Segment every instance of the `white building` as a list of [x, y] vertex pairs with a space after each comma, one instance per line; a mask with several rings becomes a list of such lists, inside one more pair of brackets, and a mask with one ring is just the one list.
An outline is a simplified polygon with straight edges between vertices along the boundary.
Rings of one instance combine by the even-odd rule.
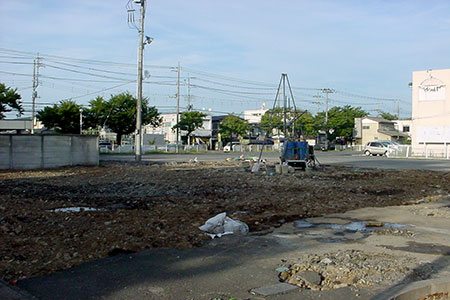
[[412, 120], [394, 120], [394, 125], [396, 130], [405, 134], [409, 136], [409, 137], [411, 136]]
[[247, 120], [249, 124], [259, 124], [261, 121], [262, 116], [269, 110], [265, 108], [266, 104], [264, 103], [261, 108], [262, 109], [254, 110], [245, 110], [244, 113], [244, 120]]
[[419, 155], [431, 156], [442, 157], [442, 156], [449, 157], [450, 131], [450, 94], [445, 91], [450, 82], [450, 69], [441, 69], [439, 70], [415, 71], [412, 75], [412, 128], [411, 132], [413, 152]]
[[[176, 143], [176, 132], [173, 128], [177, 123], [177, 113], [164, 113], [159, 115], [162, 117], [162, 124], [158, 127], [153, 127], [147, 124], [144, 128], [144, 134], [160, 134], [164, 135], [164, 139], [168, 144], [172, 144]], [[203, 126], [192, 133], [191, 136], [195, 137], [197, 142], [202, 143], [202, 142], [209, 143], [210, 141], [212, 130], [212, 119], [211, 115], [207, 115], [203, 120]], [[180, 140], [181, 142], [181, 137], [186, 135], [186, 131], [180, 131]]]

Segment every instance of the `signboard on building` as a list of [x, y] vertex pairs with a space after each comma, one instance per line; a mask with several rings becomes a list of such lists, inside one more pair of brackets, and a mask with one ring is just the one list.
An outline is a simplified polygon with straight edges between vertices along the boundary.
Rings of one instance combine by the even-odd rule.
[[430, 74], [430, 78], [427, 79], [422, 82], [419, 86], [419, 101], [440, 101], [445, 100], [446, 94], [445, 95], [446, 91], [445, 85], [442, 81], [438, 79], [433, 77]]
[[417, 141], [419, 143], [439, 143], [450, 142], [450, 126], [418, 126], [416, 127]]

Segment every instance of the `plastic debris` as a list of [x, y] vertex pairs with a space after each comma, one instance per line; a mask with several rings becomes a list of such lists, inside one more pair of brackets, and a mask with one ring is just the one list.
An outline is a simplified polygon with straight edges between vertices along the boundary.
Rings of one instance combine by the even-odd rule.
[[200, 226], [199, 229], [208, 233], [212, 237], [210, 238], [220, 237], [223, 235], [238, 233], [241, 234], [245, 234], [249, 232], [249, 226], [243, 222], [236, 220], [230, 218], [226, 216], [226, 212], [223, 212], [207, 220], [204, 225]]
[[260, 169], [260, 164], [258, 163], [254, 163], [251, 169], [251, 172], [254, 173], [258, 173]]

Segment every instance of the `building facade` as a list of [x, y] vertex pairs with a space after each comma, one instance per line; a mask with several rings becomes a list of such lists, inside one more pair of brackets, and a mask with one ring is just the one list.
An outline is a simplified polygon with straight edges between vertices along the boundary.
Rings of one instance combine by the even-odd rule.
[[438, 70], [416, 71], [412, 73], [412, 120], [413, 120], [411, 133], [413, 152], [418, 153], [422, 152], [426, 156], [444, 156], [448, 157], [450, 140], [450, 93], [445, 90], [450, 85], [450, 69], [442, 69]]
[[[149, 125], [144, 127], [144, 134], [154, 134], [163, 135], [165, 141], [169, 144], [173, 144], [177, 142], [176, 132], [173, 128], [177, 123], [177, 113], [164, 113], [160, 115], [162, 117], [162, 121], [161, 125], [157, 127], [153, 127]], [[212, 131], [212, 119], [211, 115], [207, 115], [203, 119], [203, 123], [202, 127], [194, 131], [191, 136], [196, 138], [196, 142], [210, 144], [210, 142]], [[180, 131], [180, 135], [179, 140], [181, 143], [181, 137], [187, 134], [185, 131]]]
[[376, 117], [363, 117], [361, 118], [355, 118], [355, 123], [354, 134], [353, 134], [355, 145], [365, 145], [369, 142], [374, 141], [390, 141], [403, 142], [409, 136], [404, 133], [397, 130], [395, 126], [395, 122], [387, 120], [382, 118]]

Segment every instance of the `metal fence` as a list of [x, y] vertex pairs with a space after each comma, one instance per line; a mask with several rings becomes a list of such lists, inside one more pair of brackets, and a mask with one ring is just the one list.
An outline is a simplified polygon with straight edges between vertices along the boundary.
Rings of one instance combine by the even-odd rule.
[[[177, 148], [176, 145], [169, 144], [167, 145], [158, 146], [154, 145], [146, 145], [142, 146], [142, 153], [151, 152], [164, 152], [173, 153], [177, 152]], [[123, 145], [121, 146], [115, 147], [111, 149], [107, 147], [99, 147], [100, 153], [135, 153], [134, 145]], [[204, 152], [208, 151], [207, 146], [205, 145], [179, 145], [178, 148], [178, 152]]]
[[392, 150], [393, 151], [389, 153], [389, 157], [400, 158], [431, 158], [450, 159], [450, 150], [448, 144], [441, 147], [437, 146], [432, 147], [428, 145], [424, 144], [424, 147], [413, 147], [410, 145], [400, 145]]

